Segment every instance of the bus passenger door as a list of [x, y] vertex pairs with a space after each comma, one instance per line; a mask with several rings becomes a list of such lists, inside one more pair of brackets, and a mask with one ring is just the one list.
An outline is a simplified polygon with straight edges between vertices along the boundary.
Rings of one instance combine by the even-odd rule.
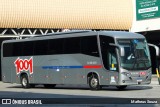
[[108, 84], [106, 85], [113, 84], [117, 84], [118, 82], [118, 67], [117, 58], [116, 51], [115, 47], [104, 45], [103, 44], [102, 50], [102, 54], [103, 64], [106, 72], [104, 73], [106, 74], [104, 74], [107, 81], [103, 81], [103, 84]]
[[116, 85], [118, 82], [118, 68], [117, 51], [115, 46], [111, 46], [110, 43], [116, 44], [115, 43], [114, 38], [106, 36], [101, 35], [100, 38], [100, 42], [102, 57], [104, 67], [106, 72], [104, 73], [106, 73], [105, 78], [106, 78], [103, 84], [112, 85]]
[[110, 84], [112, 85], [113, 84], [114, 85], [118, 83], [118, 68], [117, 57], [115, 48], [110, 48], [108, 54], [108, 58], [109, 70], [109, 74]]

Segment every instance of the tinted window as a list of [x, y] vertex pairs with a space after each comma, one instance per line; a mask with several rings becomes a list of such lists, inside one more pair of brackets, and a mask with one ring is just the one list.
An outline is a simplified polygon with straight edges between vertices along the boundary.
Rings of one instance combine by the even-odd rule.
[[80, 53], [80, 38], [78, 37], [74, 38], [66, 38], [64, 44], [64, 54], [78, 53]]
[[51, 39], [53, 40], [49, 40], [49, 43], [48, 54], [63, 54], [63, 47], [64, 39]]
[[35, 41], [34, 44], [34, 55], [43, 55], [47, 54], [48, 48], [48, 40], [41, 40], [39, 41]]
[[18, 42], [14, 43], [4, 44], [4, 52], [3, 50], [4, 57], [15, 56], [26, 56], [39, 55], [43, 55], [60, 54], [67, 54], [80, 53], [93, 56], [99, 56], [98, 49], [97, 41], [97, 37], [95, 36], [87, 36], [89, 37], [84, 37], [66, 38], [56, 39], [44, 40], [34, 41]]
[[23, 49], [22, 44], [22, 42], [18, 42], [16, 43], [8, 43], [4, 44], [3, 49], [3, 55], [4, 57], [15, 56], [22, 56]]
[[97, 41], [97, 37], [95, 36], [88, 36], [90, 37], [85, 37], [81, 38], [81, 51], [84, 55], [85, 54], [93, 56], [99, 56], [98, 49]]
[[13, 54], [13, 44], [11, 43], [7, 43], [3, 44], [3, 56], [5, 57], [14, 55]]
[[23, 54], [24, 56], [28, 56], [33, 55], [33, 49], [34, 47], [33, 43], [35, 42], [31, 41], [29, 42], [24, 42], [23, 45]]
[[11, 55], [16, 56], [22, 56], [23, 49], [22, 45], [23, 47], [23, 43], [21, 42], [15, 42], [17, 43], [13, 43], [13, 54]]

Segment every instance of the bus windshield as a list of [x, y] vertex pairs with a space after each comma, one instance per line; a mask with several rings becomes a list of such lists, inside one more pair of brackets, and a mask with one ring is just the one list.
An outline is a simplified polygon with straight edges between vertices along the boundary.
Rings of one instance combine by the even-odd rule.
[[144, 39], [121, 39], [117, 40], [119, 45], [123, 47], [124, 47], [125, 56], [121, 56], [120, 58], [121, 62], [121, 67], [128, 70], [146, 70], [150, 68], [151, 66], [150, 56], [149, 51], [146, 40]]

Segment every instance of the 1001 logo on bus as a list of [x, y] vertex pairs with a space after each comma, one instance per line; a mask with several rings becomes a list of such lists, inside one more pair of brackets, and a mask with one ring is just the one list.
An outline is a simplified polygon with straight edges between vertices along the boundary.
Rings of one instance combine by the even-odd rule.
[[33, 74], [33, 58], [32, 57], [28, 60], [29, 59], [24, 59], [24, 60], [19, 58], [19, 56], [14, 63], [16, 68], [16, 73], [18, 74], [22, 71], [29, 71], [30, 74]]

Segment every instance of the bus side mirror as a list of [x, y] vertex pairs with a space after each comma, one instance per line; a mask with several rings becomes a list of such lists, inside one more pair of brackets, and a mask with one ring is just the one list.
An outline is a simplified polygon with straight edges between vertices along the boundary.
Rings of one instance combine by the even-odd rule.
[[153, 44], [148, 43], [148, 46], [154, 47], [156, 51], [156, 56], [159, 57], [160, 57], [160, 51], [159, 47]]
[[120, 56], [125, 56], [124, 47], [111, 43], [108, 44], [111, 46], [113, 46], [119, 49], [120, 51]]

